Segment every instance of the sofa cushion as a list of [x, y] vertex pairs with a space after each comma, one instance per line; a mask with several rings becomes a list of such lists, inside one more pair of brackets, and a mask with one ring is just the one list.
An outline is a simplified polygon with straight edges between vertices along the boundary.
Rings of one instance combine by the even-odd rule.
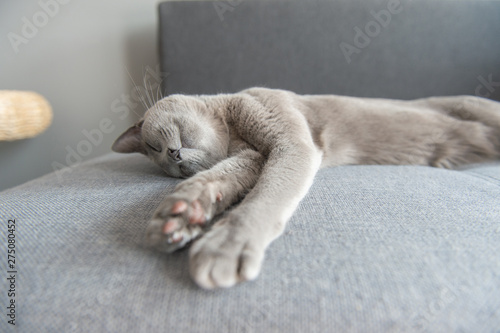
[[[0, 193], [0, 217], [5, 224], [8, 219], [16, 219], [17, 259], [17, 326], [21, 331], [112, 332], [199, 331], [214, 332], [279, 331], [301, 332], [366, 331], [407, 331], [430, 329], [434, 331], [493, 331], [500, 327], [500, 179], [500, 163], [469, 166], [459, 171], [410, 166], [345, 166], [321, 170], [308, 194], [292, 218], [284, 234], [270, 246], [259, 279], [225, 290], [206, 291], [197, 287], [189, 278], [187, 250], [168, 255], [144, 247], [143, 236], [146, 223], [163, 197], [172, 191], [178, 180], [169, 178], [143, 156], [110, 154], [80, 165], [61, 175], [51, 174], [18, 187]], [[6, 233], [2, 231], [1, 255], [6, 258]], [[0, 325], [7, 326], [5, 317]]]

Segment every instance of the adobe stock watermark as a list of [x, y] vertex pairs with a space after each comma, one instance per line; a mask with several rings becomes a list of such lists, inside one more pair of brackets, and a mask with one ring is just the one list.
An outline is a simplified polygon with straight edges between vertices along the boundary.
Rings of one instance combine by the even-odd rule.
[[221, 22], [223, 22], [225, 18], [224, 19], [224, 15], [228, 12], [233, 12], [237, 6], [239, 6], [245, 0], [228, 0], [224, 1], [215, 1], [213, 2], [213, 6]]
[[348, 64], [352, 63], [352, 55], [361, 53], [362, 50], [369, 46], [372, 40], [378, 36], [379, 36], [383, 29], [387, 28], [391, 22], [393, 15], [397, 15], [403, 11], [403, 7], [401, 4], [400, 0], [389, 0], [387, 4], [387, 9], [383, 9], [377, 12], [371, 9], [370, 14], [374, 19], [366, 23], [363, 30], [357, 26], [353, 27], [355, 33], [352, 44], [342, 41], [339, 46]]
[[433, 301], [428, 304], [427, 308], [423, 310], [420, 314], [414, 315], [412, 319], [411, 324], [412, 329], [418, 331], [422, 331], [426, 330], [431, 323], [450, 305], [458, 298], [458, 293], [446, 287], [442, 288], [440, 291], [438, 297]]
[[38, 35], [39, 31], [49, 23], [50, 19], [54, 18], [60, 12], [60, 6], [68, 4], [71, 0], [40, 0], [38, 3], [40, 10], [36, 12], [29, 18], [24, 15], [21, 19], [21, 25], [20, 34], [13, 32], [9, 32], [7, 35], [12, 48], [16, 54], [20, 52], [19, 47], [26, 44]]
[[[480, 84], [476, 86], [475, 93], [476, 96], [487, 98], [491, 96], [491, 95], [496, 89], [496, 88], [500, 87], [500, 81], [495, 82], [494, 80], [493, 82], [493, 74], [489, 74], [486, 79], [482, 76], [478, 76], [477, 78], [480, 83]], [[484, 90], [484, 95], [483, 93]]]
[[219, 311], [219, 317], [224, 319], [227, 323], [226, 330], [230, 332], [239, 332], [243, 333], [260, 332], [265, 332], [266, 328], [272, 325], [273, 319], [270, 315], [277, 309], [283, 308], [282, 302], [274, 299], [269, 295], [268, 297], [260, 301], [258, 307], [253, 307], [243, 316], [239, 316], [228, 318], [226, 312], [222, 307]]
[[[113, 133], [117, 127], [111, 118], [106, 117], [101, 120], [96, 128], [88, 129], [83, 129], [81, 133], [83, 137], [75, 146], [68, 145], [65, 147], [66, 155], [64, 163], [56, 161], [52, 162], [51, 166], [59, 181], [62, 181], [64, 175], [72, 172], [72, 168], [78, 166], [84, 159], [92, 153], [94, 149], [102, 144], [106, 135]], [[131, 112], [135, 113], [138, 106], [141, 102], [146, 108], [155, 103], [158, 98], [158, 94], [154, 95], [160, 88], [161, 83], [166, 75], [160, 72], [160, 68], [158, 64], [155, 70], [146, 65], [146, 73], [144, 77], [144, 87], [140, 86], [134, 86], [128, 94], [122, 93], [120, 97], [115, 98], [110, 105], [110, 109], [111, 113], [123, 121], [128, 117]]]

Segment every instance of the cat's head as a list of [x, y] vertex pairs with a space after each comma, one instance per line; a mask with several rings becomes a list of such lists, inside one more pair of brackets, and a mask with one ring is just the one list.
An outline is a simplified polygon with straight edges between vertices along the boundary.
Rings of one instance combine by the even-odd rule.
[[113, 144], [112, 150], [121, 153], [141, 153], [147, 156], [164, 170], [170, 177], [187, 178], [200, 171], [208, 169], [227, 156], [229, 137], [227, 128], [217, 116], [214, 108], [209, 106], [206, 99], [200, 97], [177, 95], [172, 95], [159, 101], [145, 113], [144, 117], [136, 124], [124, 132]]

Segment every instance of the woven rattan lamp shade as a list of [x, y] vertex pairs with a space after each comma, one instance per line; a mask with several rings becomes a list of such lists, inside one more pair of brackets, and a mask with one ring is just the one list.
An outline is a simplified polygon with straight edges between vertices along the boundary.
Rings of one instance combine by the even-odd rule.
[[31, 138], [43, 132], [51, 123], [53, 115], [51, 107], [47, 100], [39, 94], [32, 92], [16, 91], [0, 90], [0, 140], [8, 141], [22, 139]]

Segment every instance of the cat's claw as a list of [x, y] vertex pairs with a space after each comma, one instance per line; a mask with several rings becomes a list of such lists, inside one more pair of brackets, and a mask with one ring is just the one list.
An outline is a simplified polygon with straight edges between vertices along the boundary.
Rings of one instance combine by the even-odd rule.
[[157, 214], [153, 220], [151, 220], [146, 231], [146, 240], [148, 244], [164, 252], [172, 252], [183, 247], [188, 243], [201, 235], [208, 219], [199, 201], [195, 200], [189, 203], [185, 200], [177, 199], [172, 201], [171, 207], [165, 207], [161, 213]]

